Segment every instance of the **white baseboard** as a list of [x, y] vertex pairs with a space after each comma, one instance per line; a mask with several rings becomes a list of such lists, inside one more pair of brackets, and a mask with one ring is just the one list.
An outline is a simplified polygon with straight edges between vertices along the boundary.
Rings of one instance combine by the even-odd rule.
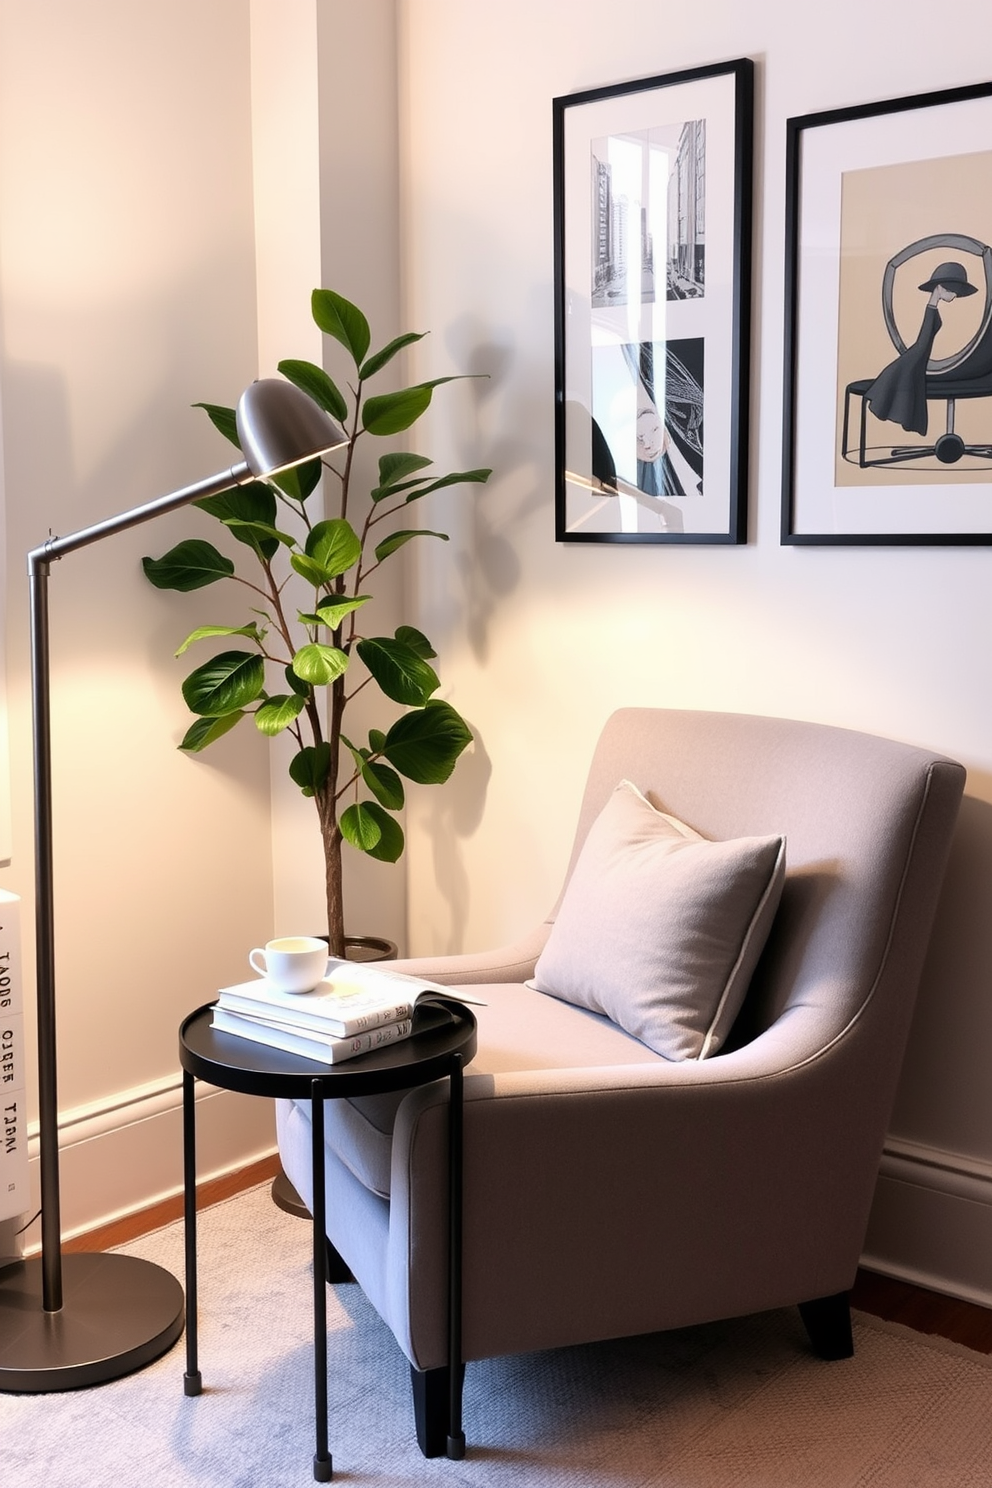
[[[64, 1111], [59, 1120], [61, 1223], [64, 1240], [146, 1208], [183, 1191], [182, 1076], [178, 1075], [118, 1093], [102, 1101]], [[271, 1154], [275, 1149], [274, 1107], [270, 1100], [240, 1095], [197, 1082], [197, 1177], [201, 1181], [223, 1175]], [[28, 1148], [32, 1203], [20, 1224], [40, 1205], [38, 1125], [29, 1130]], [[33, 1223], [20, 1244], [27, 1255], [40, 1248], [40, 1223]], [[0, 1251], [10, 1252], [1, 1234]]]
[[890, 1136], [885, 1146], [862, 1261], [866, 1268], [986, 1307], [992, 1307], [992, 1164]]

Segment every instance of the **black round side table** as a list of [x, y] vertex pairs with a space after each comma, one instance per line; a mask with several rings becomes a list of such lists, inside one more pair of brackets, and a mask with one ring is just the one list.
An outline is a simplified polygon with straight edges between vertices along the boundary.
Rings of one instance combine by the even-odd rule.
[[315, 1453], [312, 1465], [315, 1480], [329, 1482], [334, 1474], [328, 1444], [324, 1132], [323, 1101], [413, 1088], [446, 1077], [449, 1082], [449, 1371], [451, 1383], [447, 1456], [458, 1459], [464, 1456], [465, 1442], [461, 1419], [461, 1374], [462, 1071], [476, 1052], [476, 1021], [469, 1009], [453, 999], [437, 997], [419, 1003], [414, 1033], [407, 1039], [332, 1066], [261, 1045], [212, 1028], [212, 1003], [187, 1016], [180, 1029], [179, 1050], [183, 1076], [184, 1188], [186, 1292], [186, 1368], [183, 1390], [191, 1397], [203, 1389], [197, 1354], [195, 1078], [225, 1089], [269, 1098], [310, 1099], [312, 1120]]

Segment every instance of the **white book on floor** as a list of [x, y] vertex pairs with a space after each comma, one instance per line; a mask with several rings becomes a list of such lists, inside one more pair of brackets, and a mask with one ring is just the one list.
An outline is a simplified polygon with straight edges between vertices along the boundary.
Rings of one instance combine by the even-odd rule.
[[355, 963], [331, 958], [324, 980], [309, 993], [291, 993], [279, 990], [262, 977], [221, 990], [217, 999], [217, 1007], [236, 1013], [268, 1017], [294, 1029], [324, 1031], [336, 1037], [349, 1037], [411, 1017], [420, 998], [441, 995], [476, 1005], [485, 1005], [461, 991], [366, 963]]
[[266, 1046], [328, 1064], [336, 1064], [383, 1046], [408, 1038], [412, 1030], [412, 1020], [408, 1018], [377, 1027], [367, 1032], [345, 1037], [337, 1037], [317, 1031], [303, 1032], [267, 1019], [232, 1012], [216, 1005], [212, 1017], [212, 1026], [220, 1031]]

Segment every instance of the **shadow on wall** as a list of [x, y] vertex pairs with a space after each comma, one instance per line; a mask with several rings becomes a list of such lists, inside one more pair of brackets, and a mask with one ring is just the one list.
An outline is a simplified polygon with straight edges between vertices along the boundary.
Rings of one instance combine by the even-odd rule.
[[450, 922], [442, 940], [436, 947], [438, 954], [453, 953], [463, 949], [463, 935], [467, 921], [470, 898], [469, 883], [463, 860], [461, 841], [472, 836], [477, 830], [484, 815], [488, 785], [492, 771], [491, 761], [477, 729], [468, 719], [476, 742], [461, 757], [452, 776], [441, 790], [423, 794], [422, 798], [428, 805], [420, 819], [421, 826], [431, 845], [435, 895], [447, 906]]
[[[992, 1043], [992, 915], [989, 904], [992, 885], [992, 803], [968, 794], [963, 800], [921, 983], [891, 1127], [893, 1133], [963, 1155], [989, 1156], [992, 1127], [992, 1086], [988, 1074]], [[992, 778], [969, 772], [969, 788], [992, 796]]]
[[[445, 340], [454, 361], [477, 379], [470, 384], [475, 411], [474, 421], [459, 432], [458, 457], [471, 465], [490, 464], [495, 472], [489, 488], [471, 506], [470, 526], [459, 562], [465, 630], [474, 655], [480, 663], [487, 657], [489, 621], [498, 606], [518, 588], [521, 577], [519, 527], [536, 511], [550, 512], [552, 497], [549, 483], [542, 484], [533, 468], [535, 444], [552, 441], [552, 402], [550, 389], [543, 384], [528, 386], [529, 369], [515, 367], [517, 356], [511, 332], [502, 333], [472, 316], [461, 316], [449, 326]], [[535, 420], [541, 421], [537, 433], [527, 426]], [[543, 315], [544, 303], [534, 313]]]

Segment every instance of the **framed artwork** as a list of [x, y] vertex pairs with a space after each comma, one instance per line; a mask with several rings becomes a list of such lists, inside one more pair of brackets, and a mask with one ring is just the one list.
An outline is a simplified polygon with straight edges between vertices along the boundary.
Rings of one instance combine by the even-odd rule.
[[786, 544], [992, 544], [992, 82], [794, 118], [787, 123], [785, 404], [782, 539]]
[[753, 97], [753, 63], [737, 60], [567, 95], [553, 100], [554, 135], [556, 536], [559, 541], [639, 543], [734, 543], [746, 541], [746, 506]]

